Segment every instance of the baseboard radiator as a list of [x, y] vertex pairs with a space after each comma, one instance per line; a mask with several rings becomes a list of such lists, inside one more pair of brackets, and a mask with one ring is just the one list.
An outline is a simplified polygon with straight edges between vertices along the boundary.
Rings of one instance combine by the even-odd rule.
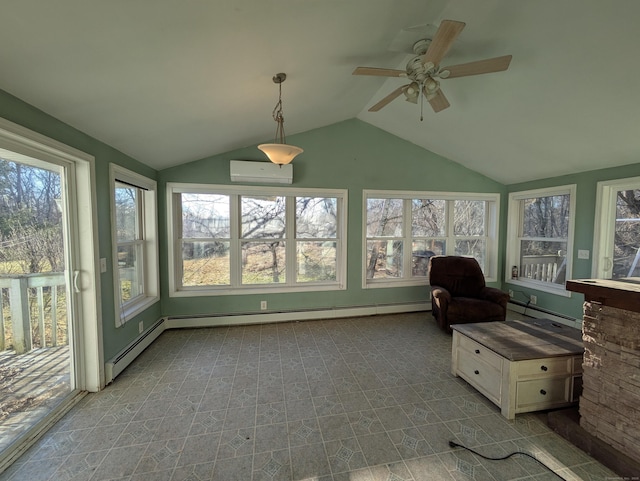
[[581, 329], [583, 320], [574, 318], [573, 317], [558, 313], [527, 303], [519, 301], [510, 300], [509, 302], [508, 309], [525, 315], [530, 317], [550, 319], [554, 321], [574, 328]]
[[377, 315], [410, 312], [426, 311], [431, 309], [430, 301], [384, 304], [369, 306], [360, 306], [340, 307], [328, 309], [300, 309], [289, 311], [237, 313], [231, 314], [188, 316], [168, 316], [166, 323], [166, 329], [173, 328], [196, 328], [283, 322], [341, 318], [346, 317], [368, 316]]
[[115, 356], [105, 364], [105, 384], [108, 385], [138, 356], [159, 337], [166, 328], [166, 318], [161, 318], [150, 327], [142, 333], [133, 341]]

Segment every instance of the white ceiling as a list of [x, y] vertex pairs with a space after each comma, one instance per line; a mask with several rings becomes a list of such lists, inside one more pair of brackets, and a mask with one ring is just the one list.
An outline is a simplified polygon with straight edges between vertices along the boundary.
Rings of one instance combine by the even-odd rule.
[[[640, 161], [640, 54], [640, 0], [627, 0], [54, 0], [0, 0], [0, 88], [156, 169], [160, 169], [273, 139], [275, 124], [270, 116], [277, 99], [277, 86], [270, 80], [276, 72], [287, 72], [283, 95], [286, 132], [290, 135], [356, 117], [506, 184]], [[401, 30], [430, 23], [432, 32], [442, 19], [460, 20], [468, 24], [445, 59], [443, 66], [512, 53], [513, 60], [507, 72], [441, 81], [452, 107], [435, 115], [425, 103], [424, 121], [420, 122], [419, 106], [398, 99], [376, 114], [366, 110], [404, 81], [351, 75], [355, 66], [403, 68], [411, 54], [394, 51], [405, 44], [409, 53], [412, 37]]]

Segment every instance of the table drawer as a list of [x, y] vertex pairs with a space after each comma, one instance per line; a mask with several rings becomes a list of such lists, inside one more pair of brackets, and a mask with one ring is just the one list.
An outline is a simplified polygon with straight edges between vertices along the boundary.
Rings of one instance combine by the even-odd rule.
[[550, 406], [556, 404], [569, 402], [571, 377], [564, 378], [542, 379], [518, 382], [516, 389], [516, 410], [537, 405], [543, 410], [546, 405]]
[[530, 377], [545, 376], [544, 377], [568, 375], [572, 373], [573, 362], [573, 358], [569, 357], [558, 357], [556, 358], [537, 359], [524, 361], [518, 361], [517, 370], [517, 377], [518, 379]]
[[466, 350], [472, 358], [476, 358], [497, 369], [500, 370], [502, 365], [502, 360], [503, 358], [491, 350], [476, 342], [464, 336], [459, 336], [459, 347]]
[[485, 394], [489, 399], [498, 404], [500, 403], [501, 384], [502, 380], [501, 370], [494, 367], [477, 358], [471, 357], [466, 350], [458, 350], [458, 371], [461, 376], [477, 389]]

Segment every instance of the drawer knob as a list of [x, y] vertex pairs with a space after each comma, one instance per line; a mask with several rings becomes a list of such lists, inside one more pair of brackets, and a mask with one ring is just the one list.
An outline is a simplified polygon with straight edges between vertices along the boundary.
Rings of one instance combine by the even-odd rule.
[[474, 370], [474, 374], [479, 375], [479, 371], [478, 370]]
[[540, 390], [540, 394], [545, 395], [547, 394], [546, 390], [542, 389]]
[[478, 354], [480, 354], [480, 350], [479, 349], [475, 349], [475, 353]]
[[548, 369], [548, 367], [544, 365], [542, 365], [540, 369], [541, 369], [541, 370], [546, 372]]

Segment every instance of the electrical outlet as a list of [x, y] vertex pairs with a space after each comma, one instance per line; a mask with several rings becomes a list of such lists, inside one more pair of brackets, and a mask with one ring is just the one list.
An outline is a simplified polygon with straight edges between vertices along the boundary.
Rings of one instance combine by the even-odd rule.
[[508, 293], [509, 293], [509, 297], [512, 298], [514, 297], [514, 293], [513, 290], [509, 290]]
[[139, 325], [138, 327], [139, 333], [143, 333], [144, 329], [144, 325], [143, 321], [139, 321]]
[[530, 303], [534, 305], [538, 304], [537, 303], [537, 296], [533, 295], [530, 295]]
[[266, 310], [267, 308], [267, 302], [268, 301], [264, 300], [260, 302], [260, 309], [262, 310]]
[[107, 267], [106, 258], [100, 258], [100, 272], [103, 273], [107, 272]]

